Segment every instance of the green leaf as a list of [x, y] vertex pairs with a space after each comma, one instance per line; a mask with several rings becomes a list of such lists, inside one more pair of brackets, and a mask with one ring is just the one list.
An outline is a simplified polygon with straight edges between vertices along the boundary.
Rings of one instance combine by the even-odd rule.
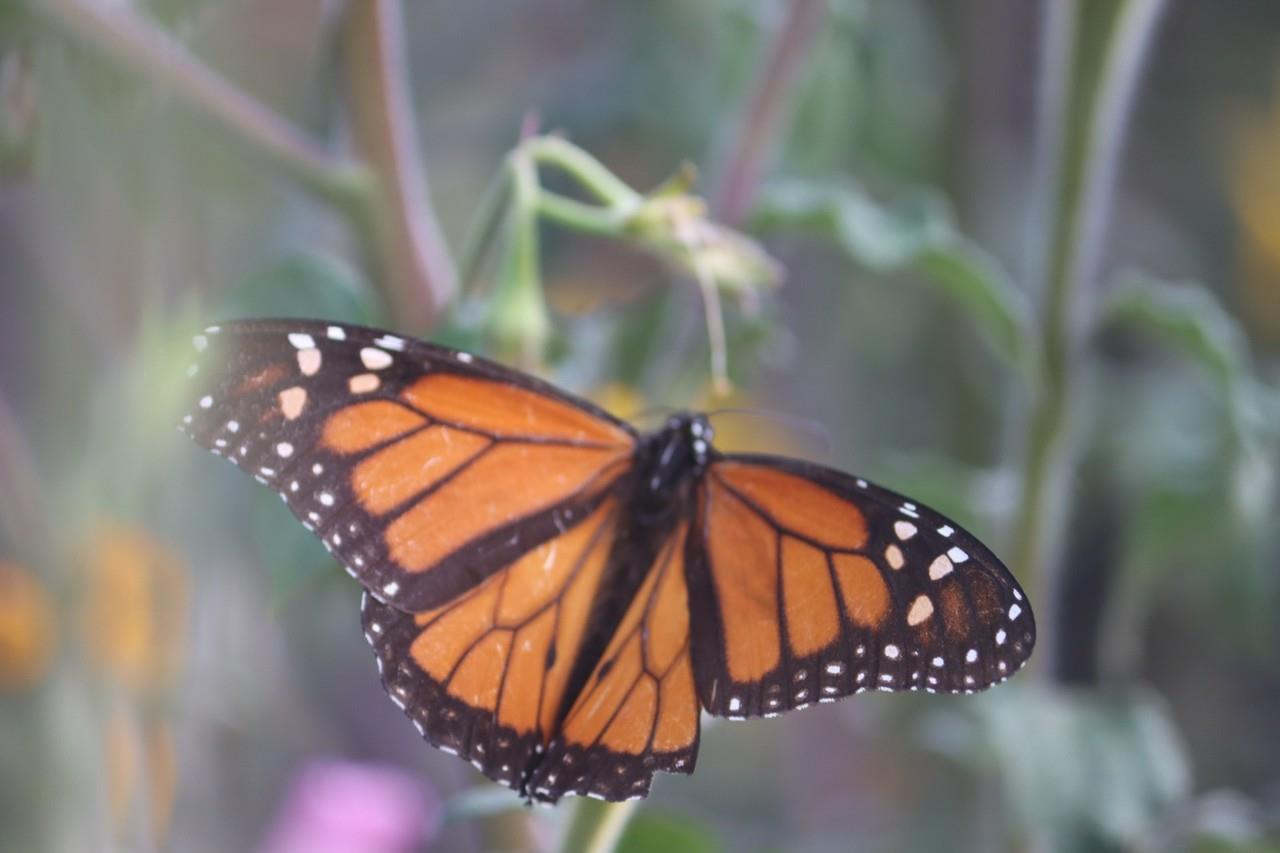
[[227, 294], [210, 320], [244, 317], [299, 317], [377, 325], [383, 314], [376, 296], [357, 272], [342, 261], [328, 254], [300, 252], [270, 259]]
[[915, 272], [940, 293], [960, 307], [1001, 356], [1030, 376], [1036, 357], [1031, 333], [1030, 310], [1025, 298], [987, 252], [959, 234], [941, 200], [930, 194], [918, 194], [893, 207], [881, 205], [856, 187], [822, 185], [794, 181], [767, 188], [753, 215], [753, 226], [765, 231], [806, 233], [832, 241], [855, 262], [879, 274]]
[[1114, 693], [1012, 685], [995, 695], [985, 695], [964, 707], [977, 724], [977, 737], [951, 741], [957, 751], [971, 759], [993, 758], [1005, 783], [1005, 791], [1023, 827], [1049, 836], [1054, 850], [1096, 849], [1101, 846], [1133, 845], [1143, 838], [1190, 793], [1191, 777], [1184, 745], [1159, 698], [1146, 692]]
[[1234, 394], [1236, 383], [1250, 372], [1250, 362], [1244, 333], [1211, 292], [1204, 287], [1184, 282], [1177, 283], [1160, 281], [1144, 273], [1129, 270], [1120, 276], [1102, 312], [1104, 324], [1131, 327], [1160, 341], [1203, 367], [1229, 397]]
[[709, 829], [701, 824], [686, 817], [645, 810], [632, 819], [615, 849], [615, 853], [646, 853], [650, 851], [663, 851], [667, 853], [719, 853], [725, 849], [723, 842]]

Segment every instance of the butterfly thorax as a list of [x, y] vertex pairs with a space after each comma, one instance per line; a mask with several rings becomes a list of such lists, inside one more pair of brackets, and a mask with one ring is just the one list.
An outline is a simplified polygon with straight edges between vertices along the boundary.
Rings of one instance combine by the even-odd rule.
[[712, 428], [705, 415], [683, 412], [672, 416], [663, 428], [644, 437], [636, 453], [638, 488], [637, 501], [659, 513], [684, 491], [684, 485], [702, 475], [711, 457]]

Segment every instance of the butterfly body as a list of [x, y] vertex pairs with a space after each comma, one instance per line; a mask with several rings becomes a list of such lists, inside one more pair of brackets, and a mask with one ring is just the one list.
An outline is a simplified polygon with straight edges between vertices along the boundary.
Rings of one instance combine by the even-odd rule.
[[484, 359], [372, 329], [291, 319], [227, 323], [197, 336], [196, 405], [184, 419], [183, 431], [273, 488], [366, 590], [361, 618], [388, 692], [427, 740], [530, 799], [553, 802], [567, 793], [622, 800], [647, 794], [654, 771], [693, 772], [702, 711], [729, 718], [768, 716], [870, 690], [969, 693], [1003, 681], [1026, 661], [1034, 644], [1034, 619], [1020, 587], [992, 552], [952, 521], [891, 491], [827, 467], [783, 457], [719, 453], [706, 416], [682, 412], [645, 435], [583, 400]]

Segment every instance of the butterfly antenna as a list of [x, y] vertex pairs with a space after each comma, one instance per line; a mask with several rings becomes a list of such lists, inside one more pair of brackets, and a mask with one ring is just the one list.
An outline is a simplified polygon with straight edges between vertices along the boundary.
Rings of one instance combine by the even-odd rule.
[[637, 411], [629, 413], [625, 416], [626, 420], [634, 422], [643, 422], [650, 419], [657, 418], [664, 418], [682, 411], [679, 407], [667, 405], [653, 405]]
[[830, 456], [833, 446], [831, 434], [828, 428], [818, 420], [781, 412], [745, 407], [727, 407], [714, 410], [705, 414], [709, 419], [725, 415], [735, 415], [753, 417], [777, 422], [804, 433], [818, 441], [821, 455]]

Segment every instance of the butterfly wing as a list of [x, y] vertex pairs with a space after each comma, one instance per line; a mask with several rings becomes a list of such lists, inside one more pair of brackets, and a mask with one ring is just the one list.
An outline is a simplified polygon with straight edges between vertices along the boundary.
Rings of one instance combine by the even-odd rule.
[[355, 326], [291, 320], [254, 320], [213, 326], [194, 339], [199, 356], [192, 368], [196, 405], [183, 419], [183, 430], [203, 446], [229, 459], [278, 492], [293, 512], [374, 596], [409, 611], [426, 611], [456, 598], [499, 569], [590, 516], [630, 464], [636, 436], [630, 428], [594, 406], [529, 377], [464, 353]]
[[528, 782], [527, 795], [552, 802], [568, 792], [618, 802], [647, 796], [654, 771], [693, 773], [699, 738], [699, 707], [694, 685], [691, 650], [690, 613], [685, 567], [689, 525], [685, 520], [665, 539], [606, 647], [569, 709], [561, 730]]
[[469, 761], [489, 778], [515, 788], [528, 798], [552, 803], [568, 792], [619, 800], [645, 795], [655, 769], [692, 772], [698, 737], [698, 706], [693, 686], [683, 563], [683, 530], [667, 540], [584, 685], [574, 685], [572, 676], [580, 656], [598, 657], [589, 646], [591, 616], [603, 584], [612, 580], [616, 565], [609, 560], [620, 520], [617, 504], [609, 500], [577, 527], [533, 550], [456, 601], [431, 611], [411, 615], [366, 596], [363, 606], [364, 633], [374, 648], [386, 690], [431, 744]]
[[949, 519], [889, 491], [831, 469], [796, 460], [759, 455], [723, 456], [710, 464], [697, 498], [697, 540], [689, 550], [689, 591], [693, 612], [693, 661], [700, 700], [709, 713], [733, 718], [764, 716], [866, 690], [948, 692], [974, 692], [1004, 680], [1025, 663], [1034, 645], [1035, 627], [1029, 605], [1013, 576], [987, 548]]
[[490, 778], [523, 791], [528, 770], [558, 730], [560, 709], [589, 623], [592, 604], [604, 579], [608, 555], [618, 522], [617, 503], [606, 501], [581, 523], [511, 563], [453, 602], [423, 613], [407, 613], [366, 595], [361, 609], [366, 638], [374, 648], [385, 689], [430, 743], [471, 763]]

